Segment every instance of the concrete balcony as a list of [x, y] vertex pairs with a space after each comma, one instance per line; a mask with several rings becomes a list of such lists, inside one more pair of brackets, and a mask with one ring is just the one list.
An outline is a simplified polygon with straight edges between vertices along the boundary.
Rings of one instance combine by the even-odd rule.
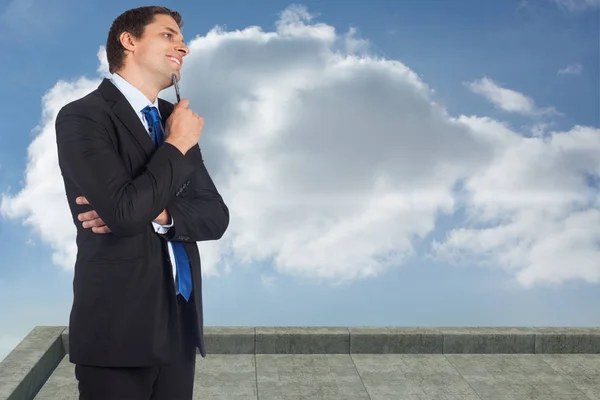
[[[581, 400], [600, 399], [600, 328], [523, 327], [250, 327], [207, 327], [205, 335], [208, 355], [205, 359], [198, 357], [194, 399], [286, 399], [353, 399], [461, 400], [500, 399]], [[68, 330], [64, 327], [36, 327], [0, 364], [0, 400], [78, 400], [77, 383], [68, 356]]]

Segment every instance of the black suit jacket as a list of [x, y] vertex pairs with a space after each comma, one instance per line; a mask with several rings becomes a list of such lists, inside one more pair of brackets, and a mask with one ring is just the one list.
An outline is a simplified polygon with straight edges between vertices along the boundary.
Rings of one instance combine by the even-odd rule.
[[[203, 333], [202, 288], [200, 257], [196, 242], [221, 239], [229, 223], [229, 211], [205, 168], [200, 148], [197, 144], [184, 155], [168, 142], [157, 148], [130, 104], [119, 90], [106, 78], [98, 88], [86, 96], [63, 107], [58, 114], [55, 125], [59, 164], [73, 221], [77, 228], [77, 254], [73, 283], [74, 297], [69, 324], [69, 349], [71, 362], [76, 364], [106, 366], [138, 366], [155, 365], [172, 361], [180, 346], [177, 319], [177, 303], [174, 280], [168, 252], [168, 240], [183, 242], [190, 260], [193, 283], [193, 293], [190, 299], [195, 317], [194, 338], [201, 355], [205, 357]], [[97, 234], [84, 227], [76, 216], [91, 209], [95, 210], [113, 233]], [[174, 225], [165, 236], [156, 233], [151, 222], [166, 208], [174, 219]], [[164, 122], [169, 117], [174, 105], [159, 98], [159, 109]], [[85, 196], [92, 205], [76, 205], [75, 198]]]

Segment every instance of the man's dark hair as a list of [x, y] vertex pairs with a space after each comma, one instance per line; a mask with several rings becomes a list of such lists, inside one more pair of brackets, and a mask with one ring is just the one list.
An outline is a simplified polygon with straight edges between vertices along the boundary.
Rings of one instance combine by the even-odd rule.
[[113, 73], [123, 66], [125, 55], [124, 48], [120, 41], [120, 35], [124, 32], [129, 32], [134, 37], [139, 39], [144, 32], [146, 26], [153, 22], [156, 14], [162, 14], [170, 16], [175, 20], [181, 30], [183, 23], [180, 13], [161, 6], [145, 6], [128, 10], [116, 18], [111, 25], [108, 35], [106, 46], [107, 59], [110, 73]]

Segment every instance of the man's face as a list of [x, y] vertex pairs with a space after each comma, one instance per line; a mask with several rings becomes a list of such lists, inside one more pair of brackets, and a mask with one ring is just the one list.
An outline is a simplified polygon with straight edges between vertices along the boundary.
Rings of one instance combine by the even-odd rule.
[[167, 15], [157, 14], [153, 22], [146, 26], [145, 30], [141, 38], [136, 40], [135, 49], [130, 60], [136, 64], [138, 68], [148, 74], [147, 78], [157, 82], [157, 84], [165, 88], [171, 85], [171, 76], [174, 72], [179, 80], [180, 76], [180, 71], [183, 64], [183, 58], [189, 53], [189, 49], [184, 45], [184, 39], [178, 26], [174, 19]]

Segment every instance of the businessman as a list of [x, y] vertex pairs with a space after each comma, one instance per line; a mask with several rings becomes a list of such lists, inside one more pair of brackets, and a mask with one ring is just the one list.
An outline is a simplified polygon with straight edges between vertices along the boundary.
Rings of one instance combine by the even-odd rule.
[[201, 264], [196, 242], [220, 239], [229, 225], [229, 211], [206, 169], [198, 143], [204, 120], [189, 108], [187, 98], [174, 105], [157, 97], [160, 91], [171, 86], [173, 73], [179, 78], [184, 57], [189, 53], [181, 33], [182, 23], [180, 14], [163, 7], [141, 7], [127, 11], [115, 19], [109, 30], [106, 49], [111, 78], [104, 79], [95, 91], [61, 108], [55, 123], [59, 163], [72, 216], [77, 229], [77, 254], [73, 284], [74, 298], [69, 321], [69, 340], [70, 360], [74, 365], [81, 400], [109, 399], [164, 400], [192, 400], [197, 349], [204, 358]]

